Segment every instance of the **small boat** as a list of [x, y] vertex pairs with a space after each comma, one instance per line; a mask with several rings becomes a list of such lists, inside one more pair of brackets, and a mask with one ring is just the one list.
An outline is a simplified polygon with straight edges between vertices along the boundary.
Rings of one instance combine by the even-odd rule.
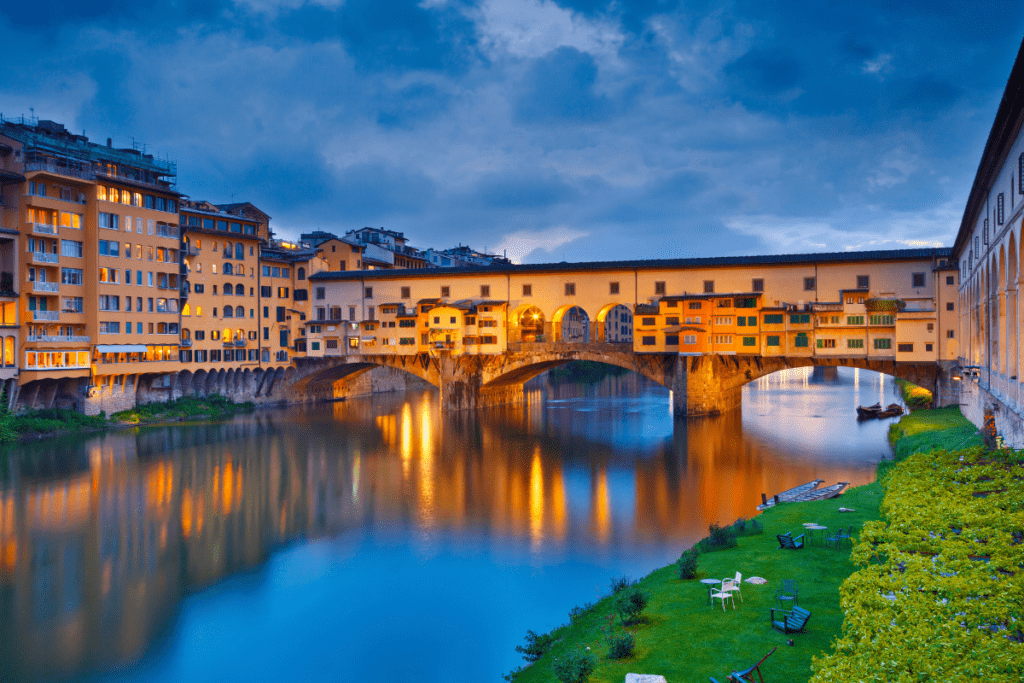
[[867, 407], [859, 406], [857, 408], [857, 414], [859, 419], [869, 419], [876, 418], [881, 411], [882, 413], [882, 406], [877, 402], [875, 405]]
[[790, 489], [775, 495], [771, 498], [767, 498], [762, 495], [764, 502], [755, 508], [760, 511], [773, 507], [776, 503], [776, 499], [780, 503], [793, 501], [798, 497], [809, 493], [817, 488], [825, 480], [817, 479], [812, 481]]
[[903, 414], [903, 408], [896, 404], [890, 404], [886, 409], [877, 413], [876, 417], [880, 419], [893, 417], [897, 417]]
[[819, 500], [827, 500], [839, 496], [842, 492], [849, 484], [849, 482], [840, 482], [831, 486], [823, 488], [816, 488], [795, 498], [788, 502], [807, 502]]

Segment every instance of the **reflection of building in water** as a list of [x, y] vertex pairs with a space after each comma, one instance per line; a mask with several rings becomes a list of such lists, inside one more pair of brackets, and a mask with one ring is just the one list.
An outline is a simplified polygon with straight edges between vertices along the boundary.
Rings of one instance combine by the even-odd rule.
[[[527, 554], [579, 547], [627, 553], [644, 544], [669, 542], [681, 548], [706, 533], [707, 524], [751, 515], [760, 494], [778, 483], [781, 456], [768, 445], [743, 437], [739, 414], [680, 423], [653, 423], [650, 411], [591, 401], [596, 396], [643, 392], [639, 377], [629, 373], [589, 385], [555, 385], [538, 378], [527, 390], [528, 402], [480, 414], [440, 414], [435, 393], [336, 403], [329, 413], [262, 414], [224, 424], [104, 435], [80, 443], [67, 458], [78, 470], [37, 472], [35, 446], [26, 446], [0, 482], [0, 626], [0, 664], [11, 662], [19, 679], [57, 676], [138, 659], [171, 618], [184, 595], [263, 562], [272, 551], [294, 540], [361, 528], [433, 539], [436, 531], [490, 538], [498, 546]], [[787, 463], [784, 478], [807, 480], [818, 475], [809, 464]], [[557, 401], [584, 406], [551, 416]], [[630, 438], [653, 431], [639, 447]]]

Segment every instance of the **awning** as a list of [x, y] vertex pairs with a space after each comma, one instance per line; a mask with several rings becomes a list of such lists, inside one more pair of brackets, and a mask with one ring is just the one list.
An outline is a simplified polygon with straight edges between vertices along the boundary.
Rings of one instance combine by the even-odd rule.
[[138, 344], [104, 345], [96, 344], [96, 350], [101, 353], [146, 353], [147, 349], [146, 345]]

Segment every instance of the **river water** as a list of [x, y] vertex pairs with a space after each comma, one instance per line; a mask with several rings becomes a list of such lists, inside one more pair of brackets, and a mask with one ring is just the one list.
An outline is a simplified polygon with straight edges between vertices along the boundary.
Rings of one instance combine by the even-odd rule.
[[585, 385], [540, 377], [527, 385], [526, 405], [473, 415], [441, 415], [435, 392], [388, 395], [302, 409], [263, 411], [224, 423], [153, 428], [56, 439], [12, 447], [0, 457], [0, 681], [340, 681], [344, 680], [493, 681], [522, 662], [514, 650], [528, 628], [541, 632], [566, 621], [570, 608], [600, 598], [613, 576], [639, 577], [672, 561], [711, 524], [752, 516], [761, 497], [813, 479], [867, 483], [885, 453], [887, 421], [855, 422], [855, 405], [899, 401], [891, 379], [865, 370], [797, 370], [774, 374], [745, 387], [742, 411], [712, 419], [672, 420], [668, 391], [632, 373]]

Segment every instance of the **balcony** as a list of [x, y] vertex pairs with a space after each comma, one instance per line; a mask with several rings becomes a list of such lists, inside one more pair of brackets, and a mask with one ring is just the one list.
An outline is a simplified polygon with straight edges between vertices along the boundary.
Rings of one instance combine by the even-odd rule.
[[190, 244], [185, 247], [185, 248], [180, 250], [186, 255], [189, 256], [197, 256], [200, 254], [200, 250], [194, 246]]
[[24, 167], [26, 172], [36, 171], [40, 171], [52, 174], [66, 176], [76, 178], [83, 180], [95, 180], [96, 176], [94, 172], [90, 169], [74, 169], [63, 166], [59, 166], [55, 164], [38, 161], [26, 161]]
[[40, 311], [32, 311], [34, 321], [58, 322], [59, 318], [59, 311]]
[[225, 347], [243, 347], [247, 346], [247, 340], [241, 339], [238, 339], [230, 341], [225, 341], [224, 344]]
[[58, 255], [56, 254], [48, 253], [32, 252], [32, 262], [38, 264], [56, 264], [58, 261]]
[[192, 346], [192, 339], [188, 338], [190, 339], [181, 339], [179, 343], [180, 346], [183, 347], [187, 348]]
[[32, 231], [34, 234], [49, 235], [58, 235], [57, 225], [34, 223], [32, 225]]
[[59, 293], [59, 284], [55, 282], [42, 282], [36, 281], [32, 283], [33, 292], [42, 293]]
[[86, 335], [27, 335], [27, 342], [46, 342], [69, 343], [89, 343], [92, 339]]

